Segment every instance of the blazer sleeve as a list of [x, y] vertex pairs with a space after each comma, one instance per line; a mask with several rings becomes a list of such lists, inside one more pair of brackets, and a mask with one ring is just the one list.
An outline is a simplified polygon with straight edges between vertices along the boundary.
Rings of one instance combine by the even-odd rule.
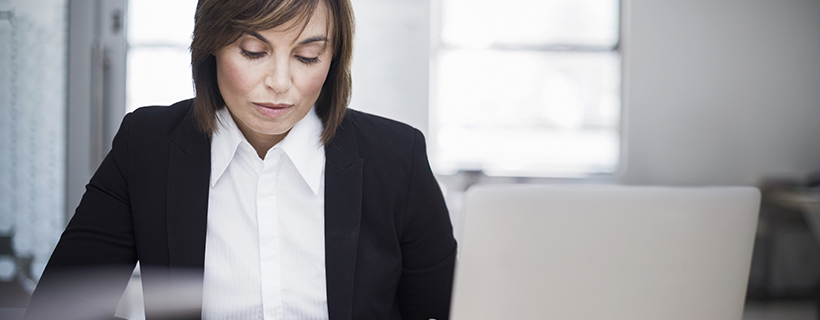
[[103, 319], [112, 317], [137, 260], [128, 191], [127, 173], [128, 169], [128, 136], [131, 113], [124, 119], [113, 141], [112, 148], [90, 181], [73, 217], [61, 237], [32, 296], [25, 319]]
[[402, 271], [397, 294], [403, 319], [433, 319], [448, 319], [456, 254], [456, 244], [447, 208], [439, 185], [430, 169], [423, 135], [416, 129], [407, 206], [403, 224], [404, 228], [400, 242], [402, 250]]

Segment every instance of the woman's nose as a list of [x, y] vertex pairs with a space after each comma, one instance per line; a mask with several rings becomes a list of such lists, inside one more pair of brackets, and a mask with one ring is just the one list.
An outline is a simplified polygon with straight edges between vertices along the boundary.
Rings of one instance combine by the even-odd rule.
[[281, 93], [285, 92], [292, 86], [292, 82], [291, 75], [288, 64], [287, 59], [278, 59], [273, 64], [267, 77], [266, 78], [266, 85], [270, 88], [277, 93]]

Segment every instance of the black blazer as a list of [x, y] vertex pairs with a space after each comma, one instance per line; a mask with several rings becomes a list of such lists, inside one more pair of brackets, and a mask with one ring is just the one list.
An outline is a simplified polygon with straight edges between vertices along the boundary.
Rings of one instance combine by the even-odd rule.
[[[397, 122], [349, 109], [333, 140], [326, 145], [325, 192], [325, 233], [327, 300], [330, 320], [363, 319], [446, 319], [448, 315], [456, 248], [448, 213], [439, 187], [429, 167], [423, 136], [418, 130]], [[112, 149], [91, 180], [74, 216], [64, 232], [32, 297], [27, 317], [33, 319], [46, 313], [46, 305], [72, 307], [87, 303], [77, 287], [96, 290], [103, 278], [107, 278], [103, 288], [114, 293], [96, 302], [110, 318], [135, 262], [140, 260], [148, 319], [168, 317], [152, 313], [152, 294], [162, 295], [155, 283], [174, 284], [180, 271], [189, 270], [201, 281], [204, 260], [210, 169], [210, 140], [198, 128], [192, 112], [192, 100], [186, 100], [167, 107], [146, 107], [126, 115], [114, 140]], [[66, 275], [79, 270], [94, 270], [105, 266], [107, 276], [74, 277]], [[58, 294], [66, 279], [75, 279], [70, 286], [72, 294]], [[178, 312], [176, 318], [200, 318], [198, 308], [186, 314]]]

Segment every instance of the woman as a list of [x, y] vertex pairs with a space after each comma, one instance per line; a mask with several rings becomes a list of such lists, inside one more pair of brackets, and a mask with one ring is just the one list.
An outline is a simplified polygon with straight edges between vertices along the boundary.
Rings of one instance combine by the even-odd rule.
[[[32, 299], [27, 318], [49, 317], [47, 306], [56, 306], [61, 318], [71, 317], [69, 310], [84, 310], [89, 299], [110, 318], [135, 262], [141, 264], [147, 318], [260, 319], [447, 319], [456, 247], [443, 197], [427, 162], [424, 141], [420, 131], [396, 122], [348, 109], [353, 25], [352, 8], [347, 0], [199, 0], [191, 49], [196, 98], [166, 107], [141, 108], [125, 117], [109, 154], [88, 185], [86, 193], [53, 254]], [[166, 296], [192, 278], [195, 307], [168, 311]], [[93, 299], [77, 292], [78, 288], [107, 293]], [[72, 294], [61, 294], [61, 288], [70, 288]], [[105, 267], [105, 277], [95, 271]]]

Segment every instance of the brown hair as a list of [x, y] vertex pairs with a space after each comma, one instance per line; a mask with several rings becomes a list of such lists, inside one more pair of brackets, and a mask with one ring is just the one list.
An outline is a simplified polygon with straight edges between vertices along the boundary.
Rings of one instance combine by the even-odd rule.
[[330, 39], [333, 55], [327, 77], [315, 105], [315, 110], [323, 124], [322, 143], [327, 144], [333, 137], [344, 116], [350, 99], [352, 83], [350, 73], [354, 24], [350, 0], [199, 0], [195, 16], [195, 24], [191, 48], [191, 61], [193, 78], [196, 94], [194, 101], [194, 112], [201, 130], [209, 136], [217, 129], [216, 111], [225, 106], [217, 81], [215, 52], [239, 38], [245, 32], [271, 29], [292, 20], [303, 23], [304, 27], [318, 5], [319, 1], [324, 1], [332, 25]]

